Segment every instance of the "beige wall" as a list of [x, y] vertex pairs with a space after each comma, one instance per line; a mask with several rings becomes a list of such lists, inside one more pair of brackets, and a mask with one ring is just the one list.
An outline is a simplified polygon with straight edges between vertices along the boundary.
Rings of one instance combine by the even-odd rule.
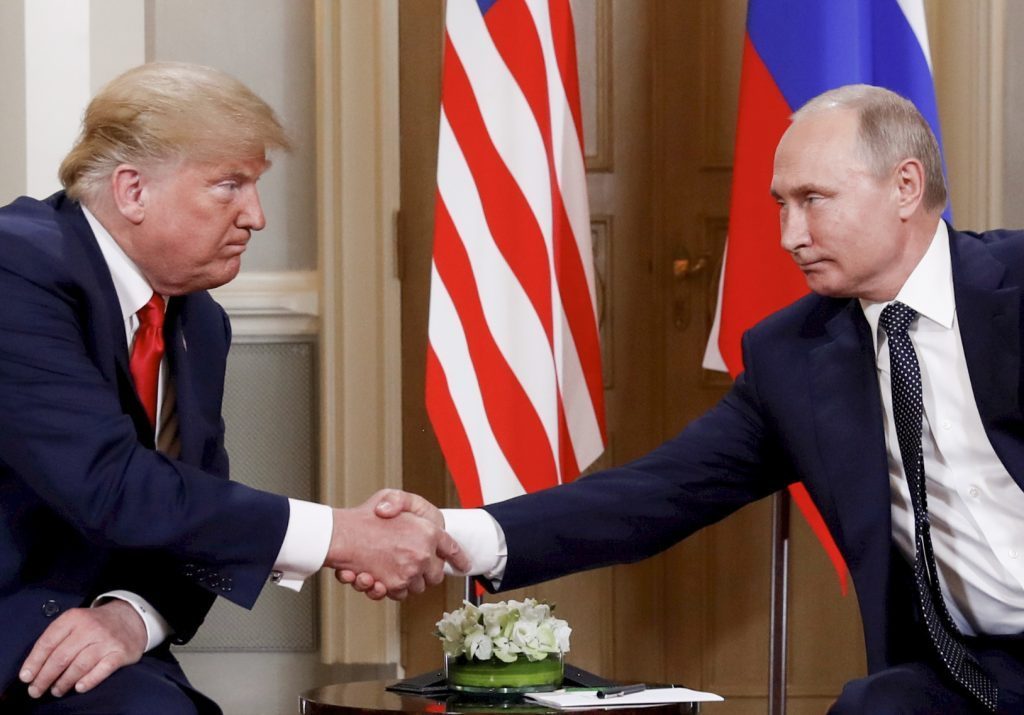
[[313, 0], [147, 0], [147, 59], [186, 61], [214, 66], [232, 74], [250, 86], [277, 111], [295, 144], [293, 153], [273, 156], [274, 167], [261, 178], [260, 185], [268, 225], [249, 246], [243, 267], [247, 271], [312, 270], [316, 268], [315, 175], [314, 29]]
[[[1007, 41], [1004, 48], [1003, 121], [1003, 144], [1005, 161], [1002, 168], [1003, 224], [1008, 227], [1024, 227], [1024, 130], [1024, 52], [1020, 43]], [[1024, 32], [1024, 3], [1013, 1], [1006, 5], [1005, 32], [1007, 38], [1020, 38]]]
[[1, 2], [0, 7], [0, 28], [5, 28], [0, 46], [0, 86], [4, 87], [2, 99], [4, 110], [0, 112], [0, 206], [26, 191], [26, 156], [24, 139], [26, 131], [25, 100], [25, 44], [24, 31], [10, 31], [10, 28], [24, 28], [24, 5], [20, 2]]

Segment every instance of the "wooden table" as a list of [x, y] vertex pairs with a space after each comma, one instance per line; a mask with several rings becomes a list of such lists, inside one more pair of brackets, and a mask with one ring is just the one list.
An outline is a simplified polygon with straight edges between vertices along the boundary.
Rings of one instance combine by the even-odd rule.
[[[483, 699], [474, 699], [467, 694], [455, 694], [433, 698], [391, 692], [384, 689], [392, 681], [369, 681], [326, 686], [305, 692], [299, 697], [301, 715], [494, 715], [498, 712], [507, 713], [527, 713], [541, 715], [553, 715], [557, 713], [572, 713], [580, 715], [609, 715], [609, 709], [560, 711], [524, 702]], [[643, 707], [615, 707], [613, 715], [692, 715], [699, 712], [699, 703], [673, 703]]]

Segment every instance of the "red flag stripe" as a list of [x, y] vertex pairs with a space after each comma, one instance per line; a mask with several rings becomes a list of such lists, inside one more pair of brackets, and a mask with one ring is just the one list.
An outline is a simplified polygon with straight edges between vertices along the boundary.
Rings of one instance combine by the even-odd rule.
[[[469, 441], [476, 471], [480, 478], [480, 490], [486, 504], [524, 494], [525, 490], [506, 459], [488, 420], [479, 383], [470, 357], [467, 339], [454, 304], [434, 265], [432, 265], [430, 300], [429, 342], [448, 381], [448, 392], [457, 411], [461, 427]], [[438, 435], [444, 434], [439, 425]], [[462, 480], [456, 477], [456, 486]]]
[[477, 283], [480, 300], [492, 335], [544, 424], [553, 452], [557, 451], [558, 385], [551, 344], [528, 298], [495, 244], [490, 234], [480, 196], [469, 169], [447, 121], [447, 115], [442, 113], [439, 144], [438, 189], [470, 260], [473, 274], [487, 278]]
[[551, 0], [548, 5], [555, 57], [575, 128], [581, 157], [584, 153], [583, 136], [577, 58], [574, 25], [569, 0]]
[[486, 321], [477, 290], [476, 280], [467, 255], [443, 201], [437, 200], [436, 209], [434, 260], [437, 271], [448, 290], [465, 331], [471, 359], [478, 378], [488, 419], [504, 454], [526, 491], [534, 491], [558, 484], [554, 455], [542, 424], [534, 408], [495, 342]]
[[[775, 148], [789, 124], [790, 108], [748, 37], [744, 44], [729, 231], [731, 236], [758, 237], [744, 243], [744, 251], [731, 251], [725, 266], [722, 303], [729, 306], [730, 320], [720, 323], [719, 348], [731, 374], [735, 377], [742, 369], [741, 340], [743, 331], [771, 313], [806, 294], [807, 287], [800, 271], [779, 244], [779, 225], [778, 208], [769, 193]], [[773, 234], [776, 240], [762, 240]]]
[[[549, 86], [545, 64], [536, 60], [543, 56], [542, 45], [544, 39], [551, 40], [553, 34], [549, 25], [538, 33], [535, 23], [550, 22], [546, 14], [536, 19], [522, 0], [510, 0], [497, 4], [487, 16], [486, 23], [496, 48], [523, 92], [544, 140], [552, 189], [554, 271], [563, 308], [595, 414], [602, 443], [606, 434], [603, 404], [603, 377], [600, 370], [600, 345], [590, 287], [560, 190], [552, 141], [551, 112], [558, 102], [571, 106], [560, 87]], [[571, 441], [561, 443], [562, 451], [571, 451]], [[556, 78], [565, 81], [560, 62]], [[575, 68], [575, 51], [573, 42], [571, 57]], [[571, 15], [568, 36], [572, 40]]]
[[556, 273], [560, 279], [558, 285], [569, 328], [580, 363], [583, 367], [583, 375], [597, 421], [602, 443], [606, 438], [606, 428], [603, 398], [603, 375], [601, 369], [600, 343], [596, 319], [580, 255], [571, 239], [571, 228], [561, 202], [556, 203], [556, 218], [555, 253]]
[[519, 185], [498, 153], [490, 137], [479, 109], [474, 101], [471, 87], [463, 66], [449, 38], [445, 45], [444, 96], [442, 106], [478, 188], [490, 231], [496, 244], [529, 297], [550, 341], [552, 331], [551, 278], [547, 267], [548, 256], [540, 226]]
[[428, 414], [437, 431], [444, 456], [457, 487], [463, 508], [477, 507], [484, 504], [479, 477], [469, 439], [458, 416], [457, 410], [450, 394], [448, 382], [440, 363], [431, 346], [428, 343], [426, 367], [426, 402]]

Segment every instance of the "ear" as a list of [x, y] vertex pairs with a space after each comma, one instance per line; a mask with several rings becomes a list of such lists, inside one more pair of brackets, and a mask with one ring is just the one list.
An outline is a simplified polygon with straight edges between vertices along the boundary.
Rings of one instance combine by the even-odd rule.
[[923, 166], [919, 160], [914, 158], [908, 158], [899, 163], [895, 170], [895, 175], [898, 207], [900, 218], [904, 220], [908, 219], [918, 210], [924, 199], [925, 179]]
[[110, 178], [114, 204], [121, 215], [132, 224], [138, 225], [143, 221], [145, 214], [145, 207], [144, 176], [138, 168], [129, 164], [122, 164], [115, 168]]

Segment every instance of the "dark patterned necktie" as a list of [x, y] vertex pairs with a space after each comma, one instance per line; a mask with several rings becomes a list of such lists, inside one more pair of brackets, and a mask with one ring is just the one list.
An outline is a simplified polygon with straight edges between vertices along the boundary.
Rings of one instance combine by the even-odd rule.
[[880, 323], [888, 336], [892, 398], [898, 443], [911, 497], [915, 523], [915, 545], [914, 578], [919, 601], [930, 639], [945, 668], [954, 680], [990, 710], [995, 711], [998, 699], [997, 687], [962, 641], [962, 636], [950, 615], [941, 592], [930, 535], [922, 447], [922, 429], [923, 407], [921, 375], [918, 360], [908, 333], [909, 326], [918, 315], [914, 310], [899, 302], [893, 302], [882, 311]]

